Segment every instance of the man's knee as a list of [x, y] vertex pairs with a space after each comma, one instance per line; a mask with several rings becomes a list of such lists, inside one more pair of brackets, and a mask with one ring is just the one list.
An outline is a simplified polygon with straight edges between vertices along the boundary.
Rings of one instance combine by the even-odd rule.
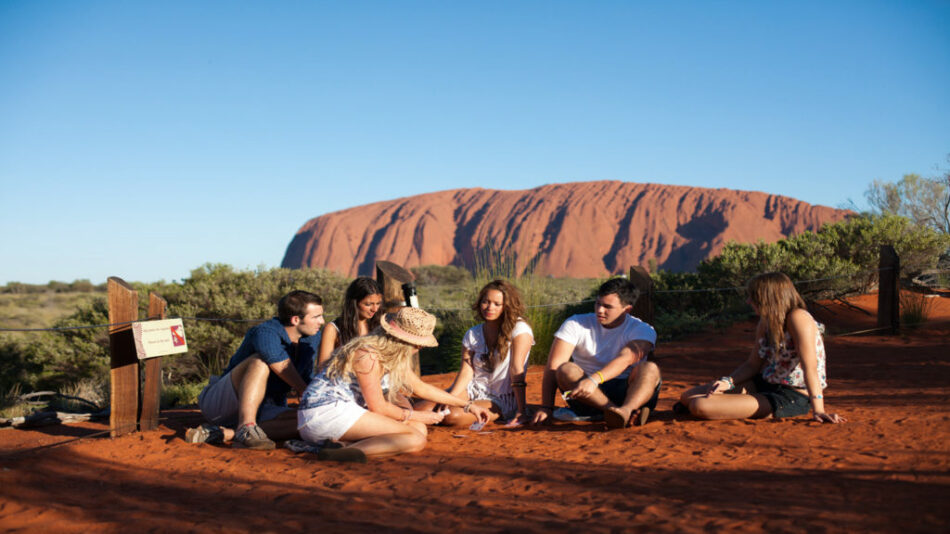
[[573, 388], [576, 383], [585, 376], [583, 371], [579, 366], [572, 362], [565, 362], [557, 368], [556, 373], [558, 385], [562, 390]]
[[651, 361], [646, 361], [635, 367], [633, 373], [632, 371], [629, 377], [629, 382], [633, 383], [635, 381], [640, 380], [644, 380], [655, 387], [659, 384], [661, 376], [659, 366], [655, 363]]
[[231, 379], [236, 391], [240, 391], [240, 385], [248, 378], [255, 380], [266, 380], [270, 372], [268, 364], [262, 360], [258, 354], [253, 354], [247, 358], [230, 371]]

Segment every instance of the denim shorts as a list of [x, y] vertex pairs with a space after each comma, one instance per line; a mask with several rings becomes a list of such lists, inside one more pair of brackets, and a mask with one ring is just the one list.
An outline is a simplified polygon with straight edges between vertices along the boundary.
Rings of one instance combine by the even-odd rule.
[[810, 403], [809, 397], [786, 385], [774, 384], [765, 381], [761, 375], [756, 375], [753, 380], [757, 393], [765, 397], [771, 406], [773, 415], [778, 418], [793, 417], [809, 413]]
[[[628, 379], [625, 377], [611, 379], [598, 386], [612, 403], [619, 406], [624, 403], [628, 387]], [[579, 416], [590, 416], [602, 414], [602, 410], [593, 407], [580, 401], [568, 398], [567, 402], [570, 408]], [[656, 407], [662, 381], [657, 386], [652, 396], [644, 405], [654, 411]]]

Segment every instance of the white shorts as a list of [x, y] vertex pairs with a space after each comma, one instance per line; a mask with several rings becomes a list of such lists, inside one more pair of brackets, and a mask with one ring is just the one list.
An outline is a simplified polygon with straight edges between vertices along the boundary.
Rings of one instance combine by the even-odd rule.
[[512, 390], [503, 395], [495, 395], [481, 387], [478, 387], [473, 380], [467, 387], [467, 392], [470, 400], [474, 401], [487, 400], [491, 402], [501, 410], [501, 418], [505, 420], [510, 420], [517, 412], [518, 407], [516, 398]]
[[339, 440], [357, 421], [367, 410], [356, 403], [341, 400], [335, 402], [298, 411], [298, 431], [304, 440], [315, 443], [325, 440]]
[[[199, 395], [198, 400], [199, 408], [206, 419], [213, 424], [232, 427], [238, 424], [239, 399], [234, 389], [229, 372], [222, 376], [212, 376], [208, 384]], [[285, 406], [277, 406], [266, 398], [257, 411], [257, 422], [272, 420], [281, 414], [292, 409]]]

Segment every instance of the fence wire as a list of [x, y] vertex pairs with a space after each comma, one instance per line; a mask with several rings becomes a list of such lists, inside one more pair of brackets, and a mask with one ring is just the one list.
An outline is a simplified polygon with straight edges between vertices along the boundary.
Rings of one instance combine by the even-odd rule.
[[[0, 332], [62, 332], [76, 330], [117, 327], [131, 324], [140, 321], [127, 321], [123, 322], [73, 326], [38, 328], [0, 328]], [[745, 286], [730, 286], [732, 287], [655, 290], [653, 294], [676, 294], [744, 291]], [[863, 276], [894, 269], [891, 267], [867, 270], [852, 274], [803, 280], [793, 281], [795, 285], [829, 281]], [[237, 318], [202, 317], [183, 317], [175, 316], [168, 319], [181, 319], [185, 321], [229, 322], [236, 323], [258, 323], [268, 320], [268, 318], [243, 319]], [[590, 303], [595, 302], [594, 298], [575, 301], [530, 305], [525, 307], [531, 309], [546, 308], [552, 308]], [[470, 311], [469, 306], [459, 308], [424, 308], [428, 311], [435, 312], [459, 312]], [[950, 272], [950, 270], [940, 270], [936, 272]], [[456, 286], [432, 286], [436, 287], [458, 287]]]

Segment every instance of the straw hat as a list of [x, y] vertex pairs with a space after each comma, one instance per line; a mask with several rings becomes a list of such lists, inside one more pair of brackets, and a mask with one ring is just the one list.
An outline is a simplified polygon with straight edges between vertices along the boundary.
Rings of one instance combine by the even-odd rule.
[[386, 314], [380, 325], [389, 335], [407, 343], [419, 346], [434, 347], [439, 345], [433, 333], [437, 318], [420, 308], [404, 307], [393, 313]]

